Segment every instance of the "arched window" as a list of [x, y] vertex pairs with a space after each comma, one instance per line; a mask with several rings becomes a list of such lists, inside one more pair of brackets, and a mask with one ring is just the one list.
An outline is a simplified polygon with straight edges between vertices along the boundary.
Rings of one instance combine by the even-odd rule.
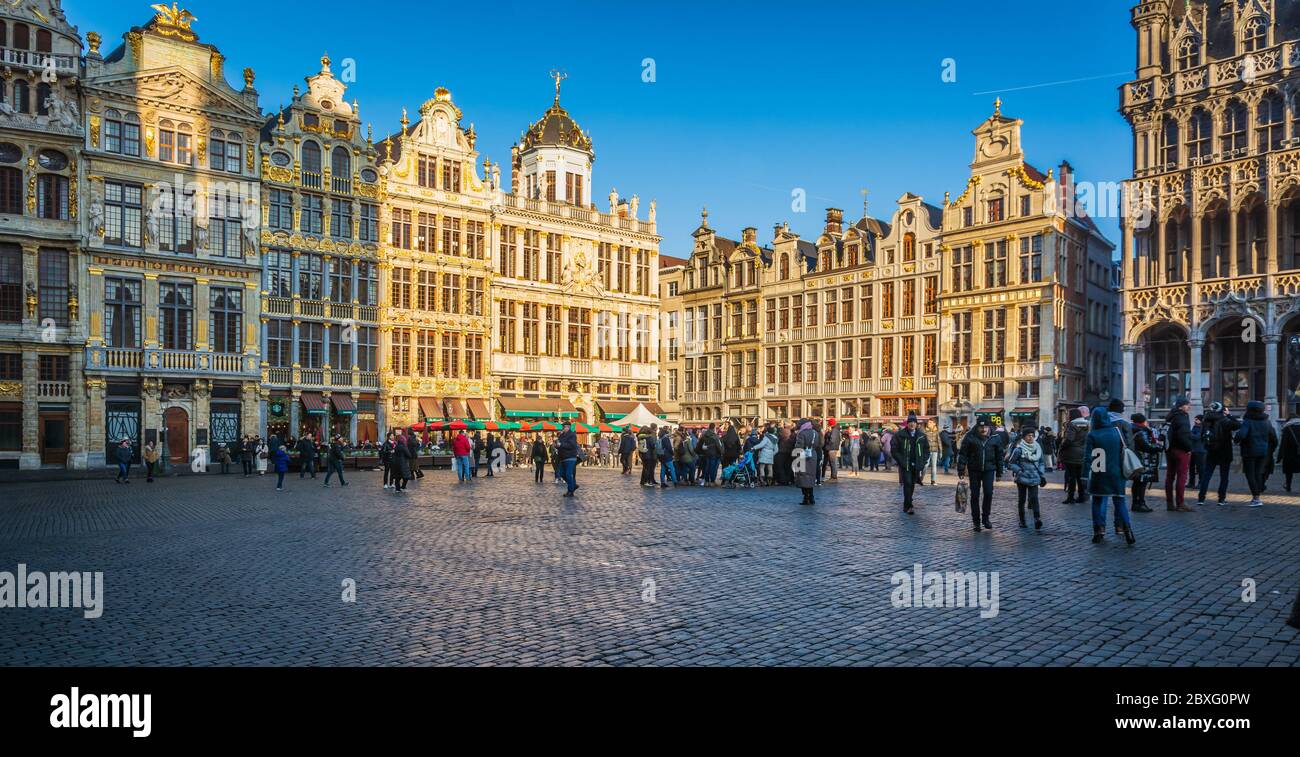
[[52, 35], [49, 30], [39, 29], [36, 34], [36, 51], [43, 53], [52, 53]]
[[1195, 161], [1208, 159], [1212, 153], [1212, 119], [1209, 112], [1203, 108], [1198, 107], [1193, 110], [1189, 123], [1188, 152], [1189, 158]]
[[1223, 117], [1223, 129], [1221, 137], [1221, 150], [1225, 153], [1230, 153], [1247, 148], [1247, 113], [1245, 105], [1239, 100], [1234, 99], [1225, 106]]
[[342, 146], [336, 146], [332, 152], [331, 159], [331, 172], [333, 176], [350, 178], [351, 174], [351, 157], [348, 149]]
[[1267, 256], [1267, 218], [1265, 204], [1260, 197], [1256, 197], [1238, 211], [1237, 222], [1237, 274], [1242, 275], [1257, 275], [1263, 273]]
[[37, 85], [36, 101], [35, 105], [37, 115], [45, 116], [49, 115], [48, 102], [52, 92], [51, 86], [47, 83], [43, 82]]
[[1203, 214], [1201, 221], [1201, 252], [1202, 266], [1201, 275], [1204, 280], [1229, 276], [1231, 263], [1229, 246], [1230, 222], [1229, 212], [1222, 201], [1218, 201]]
[[1242, 43], [1242, 53], [1248, 53], [1263, 49], [1267, 46], [1267, 22], [1259, 15], [1246, 22]]
[[18, 79], [14, 81], [13, 90], [13, 100], [11, 104], [15, 111], [22, 113], [31, 113], [31, 98], [30, 87], [27, 81], [23, 79]]
[[779, 269], [779, 277], [783, 280], [788, 279], [791, 273], [790, 262], [790, 257], [788, 253], [783, 253], [780, 258]]
[[1276, 150], [1280, 149], [1285, 138], [1284, 127], [1284, 103], [1280, 94], [1273, 92], [1262, 97], [1257, 108], [1256, 126], [1258, 147], [1262, 150]]
[[1201, 50], [1200, 39], [1193, 35], [1187, 35], [1178, 43], [1177, 52], [1177, 60], [1178, 70], [1184, 71], [1201, 65]]
[[30, 28], [28, 25], [19, 23], [14, 25], [13, 29], [12, 42], [11, 47], [17, 50], [31, 50], [31, 41]]
[[1161, 162], [1166, 170], [1175, 167], [1179, 162], [1179, 123], [1174, 117], [1166, 115], [1163, 120], [1161, 140]]
[[304, 187], [317, 189], [321, 188], [322, 155], [320, 146], [315, 141], [305, 141], [302, 146], [302, 182]]
[[903, 261], [913, 261], [916, 259], [915, 240], [915, 235], [909, 232], [904, 235], [903, 244]]

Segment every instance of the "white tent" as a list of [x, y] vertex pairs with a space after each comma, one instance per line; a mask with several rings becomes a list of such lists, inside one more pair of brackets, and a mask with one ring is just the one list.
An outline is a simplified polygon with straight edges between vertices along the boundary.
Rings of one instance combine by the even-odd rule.
[[618, 426], [630, 426], [647, 427], [654, 423], [660, 427], [676, 428], [676, 424], [671, 423], [665, 420], [659, 418], [646, 408], [644, 404], [639, 404], [632, 412], [615, 422]]

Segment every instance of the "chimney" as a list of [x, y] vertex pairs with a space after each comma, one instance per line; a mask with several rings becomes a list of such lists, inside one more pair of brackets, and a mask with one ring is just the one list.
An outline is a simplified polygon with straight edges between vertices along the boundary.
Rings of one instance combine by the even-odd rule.
[[747, 227], [742, 230], [742, 242], [747, 243], [752, 243], [756, 244], [757, 236], [757, 229], [754, 227]]
[[517, 143], [511, 147], [511, 194], [517, 195], [519, 191], [519, 183], [521, 175], [521, 166], [520, 151]]
[[836, 208], [827, 208], [825, 233], [830, 234], [838, 234], [842, 233], [843, 227], [843, 210]]

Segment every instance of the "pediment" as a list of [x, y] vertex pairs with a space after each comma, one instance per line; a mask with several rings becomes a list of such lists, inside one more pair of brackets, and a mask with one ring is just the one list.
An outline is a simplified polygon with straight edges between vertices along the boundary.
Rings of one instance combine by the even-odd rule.
[[260, 110], [249, 106], [241, 100], [184, 70], [178, 67], [104, 78], [86, 82], [87, 88], [131, 99], [148, 101], [161, 107], [187, 108], [236, 117], [261, 119]]

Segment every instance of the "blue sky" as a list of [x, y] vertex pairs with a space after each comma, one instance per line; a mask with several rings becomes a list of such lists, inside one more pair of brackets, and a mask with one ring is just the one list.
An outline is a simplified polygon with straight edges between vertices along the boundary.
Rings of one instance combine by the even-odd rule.
[[[357, 81], [348, 90], [379, 135], [397, 130], [403, 104], [413, 112], [440, 86], [448, 86], [467, 121], [476, 124], [479, 152], [508, 166], [509, 147], [553, 99], [552, 67], [568, 71], [562, 102], [595, 142], [593, 195], [601, 208], [612, 185], [623, 195], [639, 194], [643, 209], [656, 198], [663, 254], [687, 255], [701, 206], [709, 207], [711, 225], [730, 236], [751, 225], [768, 241], [773, 225], [785, 221], [806, 237], [819, 233], [826, 206], [842, 207], [851, 219], [860, 216], [863, 186], [871, 190], [872, 214], [886, 217], [903, 191], [917, 192], [934, 204], [963, 189], [974, 150], [972, 130], [991, 113], [994, 97], [1002, 97], [1004, 114], [1024, 119], [1023, 141], [1030, 161], [1044, 171], [1066, 158], [1084, 181], [1121, 181], [1130, 171], [1131, 133], [1118, 111], [1118, 86], [1132, 76], [1135, 44], [1127, 0], [1051, 3], [1010, 0], [996, 4], [961, 2], [691, 2], [684, 0], [535, 3], [510, 0], [431, 4], [393, 0], [377, 6], [323, 0], [315, 3], [190, 0], [195, 32], [225, 53], [232, 83], [246, 65], [254, 68], [265, 111], [290, 98], [293, 85], [318, 69], [321, 52], [355, 60]], [[151, 19], [150, 3], [65, 0], [66, 15], [82, 32], [99, 31], [109, 52], [127, 29]], [[791, 191], [806, 190], [807, 212], [792, 212]], [[956, 61], [956, 83], [942, 82], [943, 60]], [[654, 59], [655, 82], [641, 80], [645, 58]], [[1117, 221], [1099, 219], [1104, 232], [1117, 241]]]

